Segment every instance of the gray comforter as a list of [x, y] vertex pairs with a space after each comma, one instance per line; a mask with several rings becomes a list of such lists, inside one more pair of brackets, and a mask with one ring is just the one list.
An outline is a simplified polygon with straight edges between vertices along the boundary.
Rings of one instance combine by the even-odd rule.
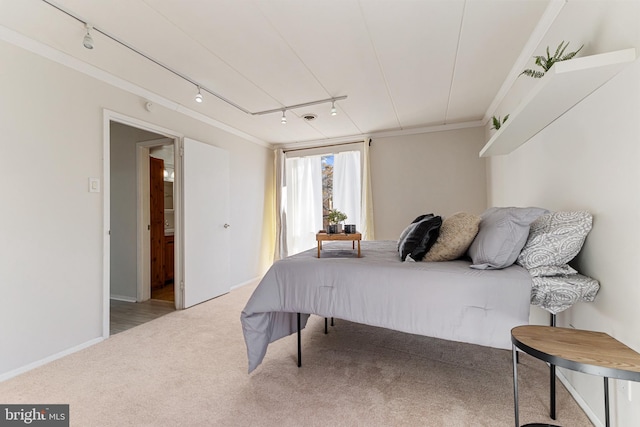
[[517, 265], [501, 270], [477, 270], [469, 268], [470, 262], [463, 260], [444, 262], [400, 262], [395, 241], [362, 241], [362, 258], [355, 257], [352, 251], [330, 250], [331, 245], [325, 245], [320, 259], [316, 258], [317, 250], [313, 249], [276, 262], [267, 272], [240, 314], [248, 356], [250, 373], [263, 361], [269, 343], [296, 332], [296, 313], [306, 313], [302, 317], [303, 328], [310, 313], [416, 334], [510, 350], [510, 329], [516, 326], [528, 323], [531, 292], [531, 277], [525, 269]]

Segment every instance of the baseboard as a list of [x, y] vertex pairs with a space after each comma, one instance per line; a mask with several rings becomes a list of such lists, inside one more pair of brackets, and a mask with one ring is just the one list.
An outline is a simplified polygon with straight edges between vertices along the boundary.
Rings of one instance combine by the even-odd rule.
[[574, 388], [569, 381], [562, 373], [559, 369], [556, 369], [556, 376], [566, 388], [577, 403], [584, 412], [595, 427], [604, 427], [604, 425], [600, 419], [596, 415], [587, 404], [580, 394]]
[[[0, 375], [0, 382], [7, 380], [53, 361], [61, 358], [94, 345], [104, 340], [104, 337], [99, 337], [50, 356]], [[233, 286], [231, 290], [237, 289], [247, 285], [253, 284], [261, 278], [261, 275], [254, 278]], [[109, 299], [128, 302], [136, 302], [135, 298], [118, 295], [111, 295]]]
[[110, 294], [110, 299], [119, 301], [128, 302], [133, 302], [133, 303], [137, 302], [136, 298], [127, 296], [117, 295], [112, 294], [111, 296]]
[[229, 289], [232, 291], [239, 288], [252, 284], [261, 279], [262, 276], [258, 276], [254, 278], [236, 285], [233, 286]]
[[37, 361], [13, 370], [0, 375], [0, 382], [4, 381], [51, 362], [94, 345], [104, 340], [104, 337], [99, 337], [60, 352]]

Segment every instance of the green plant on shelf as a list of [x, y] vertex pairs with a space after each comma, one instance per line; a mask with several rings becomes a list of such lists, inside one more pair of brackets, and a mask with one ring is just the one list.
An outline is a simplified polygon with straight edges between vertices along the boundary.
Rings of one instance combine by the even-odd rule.
[[577, 51], [565, 54], [565, 51], [569, 44], [562, 41], [558, 46], [553, 56], [551, 56], [548, 45], [546, 51], [546, 56], [534, 56], [535, 60], [535, 64], [542, 68], [544, 71], [528, 69], [524, 70], [520, 75], [524, 75], [535, 78], [542, 78], [546, 72], [548, 72], [555, 63], [571, 59], [585, 46], [583, 44]]
[[496, 116], [492, 116], [492, 121], [493, 125], [491, 129], [495, 129], [496, 130], [500, 129], [503, 124], [508, 120], [509, 116], [509, 114], [507, 114], [502, 120], [499, 115], [497, 118]]

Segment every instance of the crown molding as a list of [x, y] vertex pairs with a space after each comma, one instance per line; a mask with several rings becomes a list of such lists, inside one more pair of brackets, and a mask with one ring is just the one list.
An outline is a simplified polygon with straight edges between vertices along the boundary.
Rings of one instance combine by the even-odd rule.
[[273, 148], [273, 145], [201, 113], [184, 106], [156, 93], [143, 88], [80, 60], [70, 55], [14, 31], [0, 24], [0, 40], [4, 41], [91, 77], [132, 94], [139, 96], [148, 101], [179, 113], [242, 138], [248, 141], [267, 148]]
[[273, 147], [280, 149], [295, 149], [312, 148], [322, 146], [327, 146], [352, 142], [359, 142], [371, 138], [383, 138], [410, 135], [439, 132], [455, 130], [478, 127], [484, 127], [483, 120], [477, 120], [450, 124], [437, 125], [415, 128], [396, 130], [382, 131], [363, 134], [359, 134], [342, 137], [304, 141], [285, 143], [278, 143], [272, 142]]

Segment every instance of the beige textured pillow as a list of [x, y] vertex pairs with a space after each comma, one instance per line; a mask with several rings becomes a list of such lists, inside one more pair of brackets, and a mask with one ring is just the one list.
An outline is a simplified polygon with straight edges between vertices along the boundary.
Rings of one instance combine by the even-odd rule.
[[443, 221], [438, 239], [425, 256], [423, 261], [448, 261], [457, 259], [464, 255], [478, 233], [481, 216], [463, 212], [459, 212], [452, 215]]

